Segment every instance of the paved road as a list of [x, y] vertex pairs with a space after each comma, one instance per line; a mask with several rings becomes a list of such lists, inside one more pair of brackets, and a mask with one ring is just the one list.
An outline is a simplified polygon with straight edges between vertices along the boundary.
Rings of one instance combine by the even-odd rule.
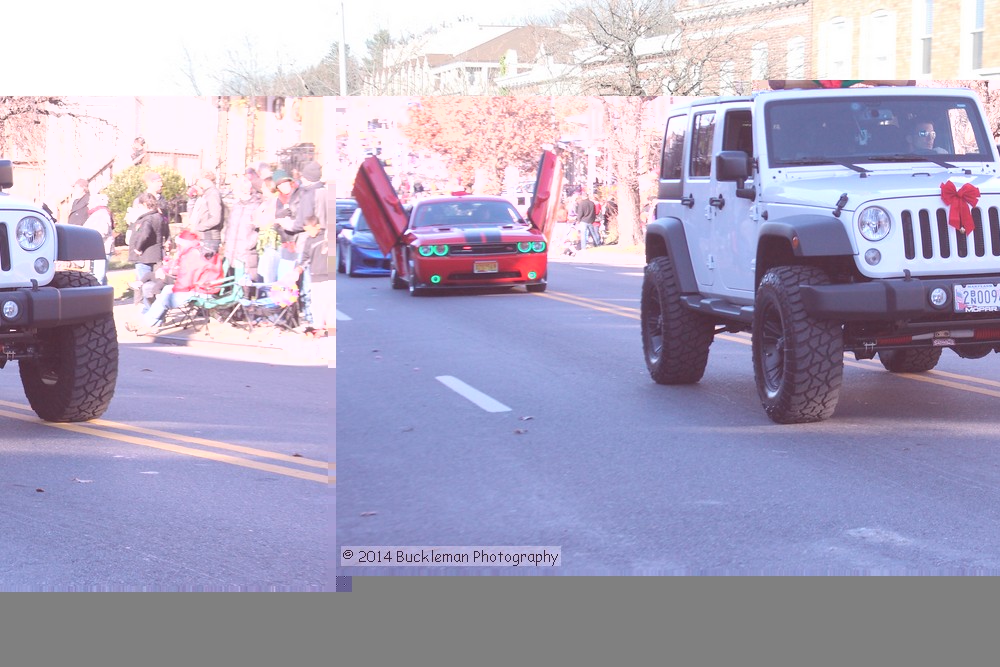
[[[888, 374], [877, 362], [847, 359], [843, 395], [834, 419], [818, 424], [780, 427], [767, 420], [755, 394], [747, 335], [721, 335], [713, 345], [706, 377], [694, 387], [663, 387], [651, 383], [642, 360], [637, 318], [641, 269], [563, 261], [552, 265], [550, 291], [537, 296], [521, 292], [418, 297], [389, 289], [387, 278], [342, 279], [338, 293], [339, 449], [338, 546], [549, 545], [562, 547], [562, 574], [827, 573], [1000, 572], [1000, 455], [994, 417], [1000, 397], [1000, 357], [966, 361], [947, 351], [937, 371], [919, 377]], [[511, 574], [512, 568], [428, 568], [420, 573]], [[342, 574], [417, 573], [412, 568], [348, 568]], [[454, 378], [489, 398], [479, 396], [447, 378]]]
[[0, 416], [4, 425], [0, 443], [0, 533], [0, 590], [332, 590], [330, 567], [333, 503], [332, 434], [335, 373], [325, 362], [306, 363], [306, 350], [289, 340], [281, 347], [224, 344], [220, 330], [215, 341], [188, 340], [186, 346], [168, 345], [122, 332], [119, 383], [114, 400], [104, 418], [76, 426], [41, 423], [29, 409], [20, 386], [15, 362], [0, 372]]

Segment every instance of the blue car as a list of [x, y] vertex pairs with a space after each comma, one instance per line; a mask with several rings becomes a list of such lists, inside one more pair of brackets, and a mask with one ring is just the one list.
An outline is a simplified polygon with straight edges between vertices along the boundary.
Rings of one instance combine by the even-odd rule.
[[388, 275], [390, 271], [390, 256], [381, 252], [376, 241], [360, 208], [357, 208], [352, 214], [350, 219], [342, 228], [337, 237], [336, 254], [338, 272], [345, 273], [349, 276], [362, 275]]
[[339, 234], [343, 227], [350, 219], [355, 210], [358, 208], [358, 203], [352, 198], [338, 198], [336, 201], [336, 233]]

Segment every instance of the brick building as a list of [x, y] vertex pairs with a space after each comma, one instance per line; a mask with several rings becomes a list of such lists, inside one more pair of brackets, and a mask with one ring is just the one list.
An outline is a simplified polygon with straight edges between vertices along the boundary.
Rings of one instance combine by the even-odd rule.
[[989, 38], [999, 32], [989, 21], [1000, 9], [1000, 0], [884, 0], [877, 4], [860, 0], [812, 0], [814, 21], [813, 53], [817, 66], [817, 78], [959, 79], [982, 78], [1000, 75], [1000, 43]]

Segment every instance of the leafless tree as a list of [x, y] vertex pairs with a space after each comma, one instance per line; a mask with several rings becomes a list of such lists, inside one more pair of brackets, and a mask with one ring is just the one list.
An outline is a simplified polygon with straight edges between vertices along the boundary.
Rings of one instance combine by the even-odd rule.
[[25, 161], [42, 161], [44, 157], [47, 119], [59, 117], [72, 117], [83, 123], [91, 122], [108, 125], [107, 121], [93, 117], [61, 97], [40, 96], [28, 97], [0, 96], [0, 155], [6, 156], [17, 154]]

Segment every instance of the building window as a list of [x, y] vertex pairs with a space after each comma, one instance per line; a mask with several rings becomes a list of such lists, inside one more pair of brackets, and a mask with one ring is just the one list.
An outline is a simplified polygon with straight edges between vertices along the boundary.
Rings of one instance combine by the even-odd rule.
[[924, 75], [930, 75], [932, 67], [932, 45], [933, 23], [933, 0], [914, 0], [915, 29], [914, 33], [917, 41], [917, 52], [919, 65], [919, 74]]
[[846, 19], [839, 17], [831, 20], [828, 26], [826, 44], [826, 76], [833, 78], [847, 78], [851, 76], [851, 30], [850, 25]]
[[787, 52], [787, 78], [792, 79], [804, 79], [806, 75], [805, 62], [805, 40], [802, 36], [793, 38], [788, 41]]
[[890, 79], [896, 76], [895, 67], [896, 33], [895, 15], [884, 10], [880, 10], [862, 20], [860, 73], [863, 78], [880, 79]]
[[769, 78], [768, 57], [768, 46], [766, 42], [758, 42], [751, 47], [751, 80], [763, 80]]
[[975, 11], [973, 25], [971, 34], [972, 40], [972, 68], [977, 71], [983, 67], [982, 57], [983, 55], [983, 39], [985, 23], [985, 0], [975, 0]]

